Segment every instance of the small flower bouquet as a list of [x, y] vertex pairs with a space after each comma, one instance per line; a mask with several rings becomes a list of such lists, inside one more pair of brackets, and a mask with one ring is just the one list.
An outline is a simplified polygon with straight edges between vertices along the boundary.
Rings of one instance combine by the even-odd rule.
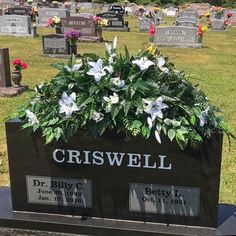
[[16, 71], [20, 71], [24, 69], [27, 69], [28, 65], [19, 59], [16, 59], [12, 61], [13, 66], [14, 66]]
[[227, 16], [228, 19], [232, 17], [233, 15], [230, 11], [229, 13], [228, 11]]
[[102, 29], [100, 28], [104, 27], [108, 26], [108, 20], [98, 16], [92, 16], [92, 20], [94, 21], [96, 29]]
[[223, 118], [217, 115], [219, 109], [210, 104], [205, 94], [197, 87], [188, 82], [184, 73], [175, 70], [173, 64], [163, 57], [157, 49], [152, 45], [134, 55], [130, 55], [126, 47], [124, 55], [118, 55], [116, 51], [117, 45], [116, 37], [112, 45], [107, 44], [104, 59], [94, 54], [85, 54], [79, 62], [72, 56], [67, 65], [62, 63], [53, 65], [61, 71], [48, 83], [44, 83], [36, 87], [36, 93], [28, 104], [19, 108], [17, 115], [24, 123], [23, 128], [30, 127], [33, 131], [40, 130], [46, 139], [46, 144], [60, 139], [66, 141], [79, 130], [89, 131], [95, 136], [103, 135], [106, 131], [132, 136], [140, 136], [144, 138], [155, 137], [158, 143], [162, 142], [162, 137], [167, 136], [171, 142], [175, 140], [182, 150], [189, 144], [194, 147], [215, 132], [226, 132], [229, 136], [231, 134]]
[[52, 17], [54, 18], [49, 18], [47, 23], [47, 27], [60, 27], [61, 25], [61, 21], [60, 17], [56, 16]]
[[80, 31], [72, 30], [71, 30], [67, 32], [66, 31], [64, 35], [65, 39], [69, 41], [70, 45], [75, 45], [77, 40], [78, 40], [78, 38], [82, 35]]
[[197, 36], [202, 38], [204, 32], [206, 32], [208, 28], [207, 26], [203, 26], [199, 24], [197, 30]]

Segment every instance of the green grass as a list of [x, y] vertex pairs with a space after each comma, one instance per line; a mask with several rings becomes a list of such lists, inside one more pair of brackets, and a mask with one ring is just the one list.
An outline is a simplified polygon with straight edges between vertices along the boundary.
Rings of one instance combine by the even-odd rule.
[[[171, 62], [175, 63], [178, 70], [184, 70], [190, 81], [195, 84], [198, 84], [202, 90], [206, 93], [211, 102], [221, 108], [225, 117], [229, 124], [233, 133], [236, 134], [236, 82], [235, 78], [236, 52], [236, 29], [229, 29], [225, 32], [206, 32], [203, 39], [203, 49], [197, 49], [165, 48], [160, 48], [161, 53], [168, 57]], [[53, 62], [63, 61], [63, 59], [50, 58], [42, 56], [42, 41], [41, 37], [35, 39], [7, 37], [1, 36], [0, 41], [1, 48], [6, 47], [10, 49], [10, 59], [19, 58], [28, 63], [29, 68], [23, 72], [23, 84], [29, 85], [32, 90], [35, 85], [45, 81], [49, 81], [57, 71], [49, 66]], [[229, 143], [225, 137], [222, 158], [221, 184], [220, 189], [220, 202], [236, 203], [236, 163], [235, 159], [236, 153], [236, 141], [232, 142], [231, 150], [229, 152]], [[27, 100], [31, 93], [30, 91], [14, 98], [0, 98], [0, 117], [1, 121], [0, 126], [0, 164], [0, 171], [2, 172], [0, 180], [0, 185], [5, 185], [9, 184], [7, 161], [4, 120], [12, 114], [16, 109], [18, 105]], [[137, 20], [133, 18], [129, 18], [130, 25], [131, 29], [131, 33], [117, 32], [103, 32], [104, 39], [110, 41], [117, 35], [118, 41], [119, 52], [123, 52], [123, 45], [127, 45], [131, 53], [134, 53], [145, 46], [148, 40], [148, 34], [138, 32], [138, 24]], [[78, 43], [78, 49], [79, 53], [92, 52], [103, 55], [104, 49], [104, 44]], [[40, 36], [54, 32], [54, 29], [38, 29]], [[171, 20], [168, 19], [167, 23], [172, 24]]]

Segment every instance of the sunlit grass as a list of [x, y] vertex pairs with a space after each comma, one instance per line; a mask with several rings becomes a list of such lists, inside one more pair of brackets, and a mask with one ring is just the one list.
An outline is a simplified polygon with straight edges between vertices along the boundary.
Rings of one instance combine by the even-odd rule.
[[[212, 103], [220, 107], [231, 128], [232, 132], [236, 134], [236, 83], [235, 76], [236, 72], [235, 68], [236, 62], [236, 29], [229, 29], [224, 32], [206, 32], [203, 39], [203, 49], [197, 49], [165, 48], [159, 48], [162, 54], [169, 57], [169, 60], [175, 64], [178, 70], [184, 70], [186, 74], [191, 82], [198, 85], [205, 92]], [[50, 64], [60, 61], [64, 61], [64, 59], [49, 58], [42, 55], [42, 38], [40, 37], [34, 39], [26, 38], [19, 38], [0, 36], [0, 48], [6, 47], [10, 49], [10, 59], [19, 58], [28, 63], [29, 68], [23, 72], [23, 84], [28, 84], [31, 90], [35, 85], [44, 81], [48, 81], [56, 74], [56, 70], [50, 67]], [[227, 138], [225, 137], [223, 150], [220, 198], [220, 202], [236, 203], [236, 163], [235, 159], [236, 153], [236, 142], [233, 140], [230, 152]], [[0, 159], [3, 163], [3, 173], [0, 179], [0, 185], [5, 185], [9, 183], [7, 168], [6, 144], [5, 135], [4, 120], [16, 110], [17, 106], [27, 100], [30, 95], [30, 91], [18, 97], [12, 98], [0, 98], [0, 116], [1, 120], [0, 127]], [[104, 32], [103, 36], [105, 40], [112, 41], [116, 34], [118, 37], [118, 42], [119, 52], [122, 53], [124, 44], [128, 47], [131, 53], [135, 53], [146, 45], [148, 38], [148, 34], [138, 32], [138, 21], [133, 18], [129, 18], [129, 23], [131, 28], [131, 32]], [[91, 52], [96, 53], [102, 56], [104, 52], [104, 43], [78, 43], [78, 52], [81, 54]], [[38, 29], [39, 36], [55, 32], [54, 29]], [[167, 23], [172, 25], [173, 19], [168, 19]]]

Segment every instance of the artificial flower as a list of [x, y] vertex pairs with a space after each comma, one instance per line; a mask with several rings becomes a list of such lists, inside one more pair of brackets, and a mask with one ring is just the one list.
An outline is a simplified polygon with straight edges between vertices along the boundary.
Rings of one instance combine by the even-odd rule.
[[125, 83], [125, 81], [124, 80], [120, 80], [120, 78], [118, 77], [113, 78], [111, 79], [111, 83], [117, 87], [120, 88], [124, 87]]
[[159, 57], [157, 60], [157, 65], [159, 69], [165, 73], [168, 73], [169, 71], [170, 70], [166, 67], [164, 67], [165, 63], [165, 59], [163, 57]]
[[72, 93], [68, 96], [66, 92], [63, 92], [62, 96], [58, 103], [59, 103], [60, 107], [60, 109], [59, 113], [65, 113], [66, 117], [71, 117], [73, 113], [74, 112], [79, 111], [79, 109], [76, 104], [75, 102], [76, 100], [76, 96], [75, 92]]
[[204, 126], [206, 122], [206, 118], [208, 115], [209, 109], [211, 108], [207, 107], [204, 111], [201, 112], [201, 116], [199, 117], [200, 121], [200, 126], [203, 127]]
[[112, 74], [114, 71], [113, 67], [110, 65], [109, 66], [105, 66], [103, 69], [108, 71], [109, 74]]
[[147, 59], [149, 58], [145, 57], [142, 57], [142, 58], [135, 60], [132, 61], [132, 63], [137, 65], [142, 71], [149, 68], [151, 66], [155, 64], [151, 61]]
[[67, 65], [64, 67], [68, 72], [75, 72], [79, 70], [81, 68], [82, 64], [74, 64], [72, 68]]
[[94, 111], [92, 114], [92, 117], [91, 117], [96, 123], [102, 120], [103, 120], [104, 116], [105, 115], [99, 112]]
[[86, 73], [89, 75], [94, 76], [96, 82], [100, 82], [101, 78], [106, 75], [106, 71], [105, 73], [103, 66], [103, 62], [101, 58], [100, 58], [96, 61], [98, 62], [88, 62], [88, 64], [93, 68], [89, 68], [91, 69]]
[[144, 107], [144, 111], [150, 115], [151, 116], [147, 118], [147, 120], [149, 127], [152, 127], [153, 125], [153, 121], [158, 117], [162, 119], [163, 117], [163, 115], [162, 110], [168, 108], [169, 106], [167, 104], [163, 103], [163, 100], [161, 96], [157, 98], [156, 101], [154, 101], [146, 99], [143, 100], [146, 105]]
[[115, 50], [117, 47], [117, 37], [116, 35], [113, 41], [113, 49]]
[[28, 109], [26, 111], [26, 115], [28, 119], [28, 122], [32, 125], [38, 124], [39, 122], [35, 114]]

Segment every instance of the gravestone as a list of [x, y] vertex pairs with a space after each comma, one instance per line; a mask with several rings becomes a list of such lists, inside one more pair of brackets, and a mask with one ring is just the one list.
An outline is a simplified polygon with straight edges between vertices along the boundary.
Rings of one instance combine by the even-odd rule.
[[69, 44], [67, 40], [65, 39], [64, 35], [53, 34], [51, 35], [42, 36], [43, 48], [43, 54], [48, 55], [56, 56], [61, 55], [69, 55], [70, 53], [69, 48]]
[[91, 17], [91, 16], [86, 15], [86, 17], [78, 16], [76, 16], [64, 18], [60, 19], [62, 20], [62, 32], [64, 33], [71, 30], [76, 30], [81, 32], [82, 34], [82, 35], [79, 39], [79, 41], [96, 42], [101, 42], [102, 40], [102, 35], [97, 35], [97, 30], [96, 32], [95, 24]]
[[123, 6], [119, 5], [113, 5], [109, 6], [109, 7], [108, 11], [114, 12], [118, 14], [124, 15], [125, 13], [125, 8]]
[[183, 47], [185, 48], [190, 47], [201, 48], [202, 46], [202, 42], [198, 42], [197, 32], [197, 28], [195, 27], [174, 26], [169, 26], [171, 27], [157, 27], [156, 38], [155, 42], [158, 46], [177, 47]]
[[197, 16], [197, 14], [195, 10], [187, 9], [183, 11], [182, 10], [181, 17], [193, 18], [196, 18]]
[[9, 11], [9, 15], [30, 15], [31, 11], [31, 7], [18, 6], [14, 6], [16, 7], [9, 8], [8, 13]]
[[151, 19], [147, 18], [141, 18], [139, 21], [139, 31], [142, 32], [149, 32], [149, 30], [151, 22], [153, 22]]
[[130, 31], [129, 27], [128, 26], [124, 21], [124, 16], [120, 14], [117, 14], [113, 12], [109, 12], [108, 10], [108, 12], [97, 14], [97, 16], [101, 17], [108, 20], [108, 25], [107, 27], [103, 27], [103, 30], [112, 31]]
[[39, 11], [38, 26], [45, 27], [47, 24], [49, 18], [53, 18], [55, 16], [59, 16], [57, 17], [64, 18], [69, 17], [70, 13], [69, 13], [68, 9], [51, 8], [40, 8]]
[[[154, 137], [147, 140], [140, 138], [127, 139], [119, 135], [110, 133], [103, 136], [95, 138], [86, 133], [79, 133], [70, 139], [70, 143], [55, 142], [46, 146], [39, 133], [29, 134], [26, 129], [21, 128], [22, 123], [17, 120], [11, 120], [6, 123], [6, 128], [13, 209], [15, 216], [22, 220], [27, 218], [29, 222], [33, 219], [36, 223], [38, 219], [37, 215], [42, 216], [38, 223], [44, 230], [48, 229], [50, 224], [56, 224], [58, 216], [62, 221], [56, 226], [63, 228], [63, 224], [67, 221], [66, 230], [71, 231], [71, 225], [80, 225], [82, 230], [76, 232], [88, 235], [114, 235], [119, 235], [214, 235], [214, 229], [217, 225], [217, 212], [219, 196], [220, 166], [221, 160], [222, 134], [215, 134], [208, 138], [195, 149], [189, 147], [182, 151], [175, 142], [170, 143], [167, 139], [163, 140], [163, 144], [157, 144]], [[79, 218], [73, 216], [80, 216], [87, 226], [83, 228]], [[42, 223], [47, 221], [48, 227], [44, 228]], [[107, 217], [111, 223], [107, 225]], [[109, 231], [104, 234], [105, 230]]]
[[6, 10], [4, 9], [8, 8], [13, 7], [16, 5], [14, 3], [10, 2], [9, 2], [3, 1], [5, 2], [1, 2], [0, 5], [0, 9]]
[[193, 17], [186, 17], [180, 16], [182, 17], [178, 17], [176, 20], [176, 25], [181, 26], [185, 26], [196, 27], [197, 25], [197, 18]]
[[31, 20], [29, 16], [11, 15], [2, 15], [4, 16], [0, 16], [0, 34], [4, 35], [21, 36], [36, 37], [36, 27], [31, 27]]
[[93, 8], [93, 4], [90, 2], [78, 2], [78, 5], [80, 8], [91, 9]]
[[225, 20], [219, 19], [221, 20], [217, 19], [212, 19], [214, 18], [210, 19], [210, 27], [212, 31], [224, 31], [226, 27], [225, 26]]
[[176, 8], [170, 7], [171, 8], [167, 8], [166, 11], [166, 15], [170, 17], [176, 17], [177, 11], [177, 9]]
[[0, 49], [0, 87], [7, 87], [11, 86], [11, 79], [10, 70], [9, 53], [9, 49], [7, 48], [2, 48], [4, 49]]

